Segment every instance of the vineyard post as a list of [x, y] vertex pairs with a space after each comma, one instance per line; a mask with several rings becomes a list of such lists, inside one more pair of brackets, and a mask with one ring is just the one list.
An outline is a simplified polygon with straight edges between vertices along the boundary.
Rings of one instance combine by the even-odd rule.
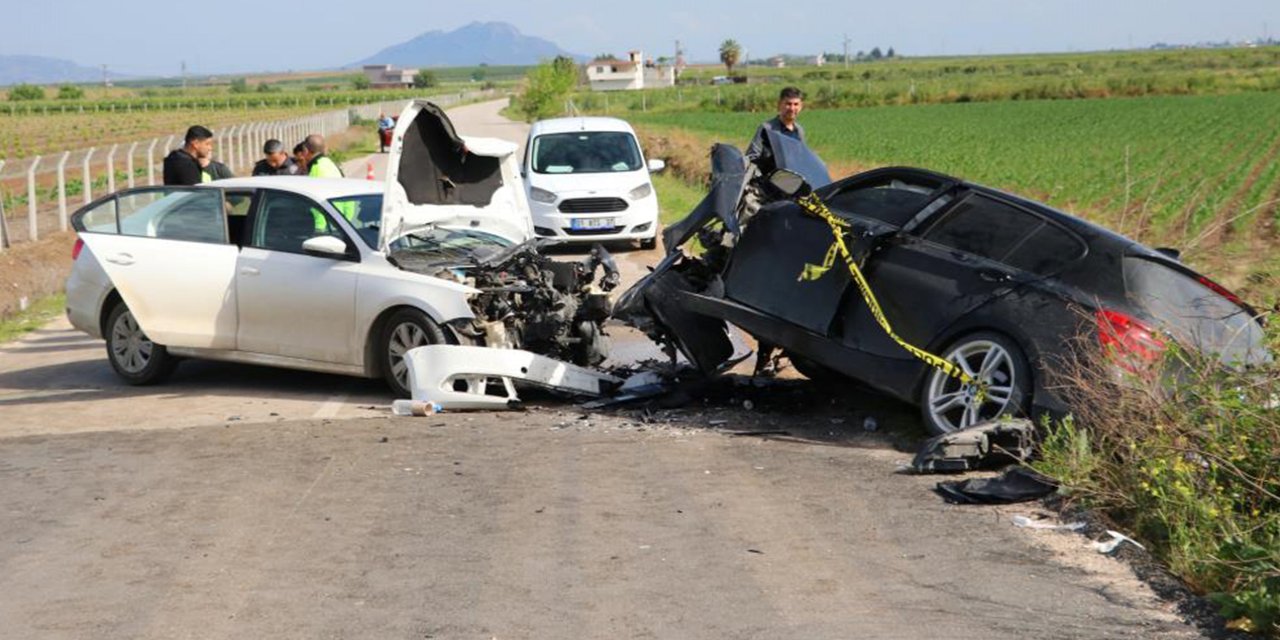
[[[161, 150], [161, 163], [163, 163], [163, 158], [167, 155], [169, 151], [173, 149], [172, 145], [175, 137], [174, 135], [170, 135], [165, 141]], [[162, 184], [163, 182], [163, 175], [162, 177]]]
[[27, 172], [28, 202], [28, 215], [29, 231], [28, 235], [30, 240], [34, 241], [38, 239], [37, 230], [37, 197], [35, 177], [35, 171], [41, 160], [42, 156], [37, 155], [29, 166]]
[[[8, 248], [10, 243], [8, 231], [7, 221], [5, 217], [3, 191], [0, 189], [0, 252]], [[5, 164], [5, 160], [0, 159], [0, 171], [1, 173]]]
[[[70, 155], [70, 151], [64, 151], [57, 164], [57, 180], [58, 198], [60, 230], [65, 231], [66, 227], [67, 214], [66, 191], [65, 167]], [[38, 239], [33, 236], [33, 240]]]
[[147, 166], [148, 186], [155, 186], [154, 163], [154, 149], [160, 138], [157, 138], [152, 140], [147, 150]]
[[250, 125], [246, 124], [237, 128], [237, 144], [238, 164], [242, 169], [248, 167], [252, 159], [251, 142], [249, 136]]
[[92, 183], [90, 165], [91, 159], [96, 151], [96, 147], [91, 147], [86, 153], [83, 162], [82, 168], [83, 190], [83, 203], [87, 204], [92, 201], [91, 187]]
[[235, 155], [234, 126], [230, 126], [222, 130], [221, 141], [219, 149], [219, 156], [225, 160], [225, 164], [234, 171], [235, 167]]
[[115, 184], [114, 157], [117, 150], [118, 144], [113, 144], [108, 152], [106, 161], [108, 178], [107, 183], [107, 187], [108, 193], [114, 193], [116, 189]]
[[134, 165], [134, 152], [139, 142], [135, 141], [130, 146], [127, 152], [127, 183], [129, 188], [133, 188], [135, 186]]

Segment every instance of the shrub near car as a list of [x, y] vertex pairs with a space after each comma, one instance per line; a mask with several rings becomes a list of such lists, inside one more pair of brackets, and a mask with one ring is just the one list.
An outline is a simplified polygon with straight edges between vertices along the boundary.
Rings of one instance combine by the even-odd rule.
[[576, 242], [636, 240], [646, 249], [655, 246], [658, 229], [658, 203], [649, 174], [662, 170], [666, 163], [656, 159], [646, 161], [631, 126], [618, 118], [560, 118], [533, 123], [526, 146], [523, 168], [535, 233], [540, 237]]
[[406, 350], [441, 342], [527, 349], [587, 365], [601, 361], [605, 345], [599, 328], [607, 311], [590, 279], [595, 267], [553, 262], [536, 252], [513, 142], [481, 138], [460, 138], [441, 109], [425, 101], [409, 105], [397, 123], [385, 184], [358, 180], [293, 177], [264, 177], [224, 180], [193, 187], [144, 187], [117, 192], [85, 206], [71, 218], [78, 235], [72, 272], [67, 282], [67, 313], [74, 327], [106, 341], [110, 365], [129, 384], [148, 384], [164, 380], [180, 357], [216, 359], [385, 379], [397, 395], [407, 395]]

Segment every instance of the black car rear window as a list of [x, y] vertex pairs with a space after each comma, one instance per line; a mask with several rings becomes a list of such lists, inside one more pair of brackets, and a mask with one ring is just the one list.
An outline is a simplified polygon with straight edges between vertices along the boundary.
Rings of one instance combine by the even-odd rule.
[[1043, 219], [1015, 207], [978, 195], [973, 195], [957, 205], [929, 227], [923, 236], [927, 240], [976, 255], [999, 261], [1016, 248], [1044, 223]]
[[1260, 364], [1271, 359], [1265, 348], [1262, 328], [1245, 309], [1212, 290], [1186, 273], [1146, 257], [1126, 256], [1123, 261], [1123, 271], [1128, 299], [1158, 322], [1160, 328], [1170, 333], [1180, 344], [1205, 352], [1218, 355], [1224, 364]]

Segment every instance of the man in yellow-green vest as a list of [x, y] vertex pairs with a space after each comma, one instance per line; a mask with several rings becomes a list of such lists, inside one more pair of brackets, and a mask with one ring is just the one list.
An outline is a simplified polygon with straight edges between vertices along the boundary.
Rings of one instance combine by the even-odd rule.
[[323, 136], [319, 134], [309, 134], [303, 142], [303, 151], [302, 155], [308, 168], [308, 175], [311, 177], [340, 178], [345, 176], [336, 163], [326, 155], [326, 144]]

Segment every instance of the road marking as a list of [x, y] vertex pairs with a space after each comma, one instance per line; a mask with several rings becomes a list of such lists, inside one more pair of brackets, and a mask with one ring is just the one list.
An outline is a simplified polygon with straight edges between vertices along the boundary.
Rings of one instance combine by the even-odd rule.
[[332, 418], [336, 417], [350, 395], [344, 393], [332, 396], [321, 405], [313, 415], [313, 419], [317, 419]]

